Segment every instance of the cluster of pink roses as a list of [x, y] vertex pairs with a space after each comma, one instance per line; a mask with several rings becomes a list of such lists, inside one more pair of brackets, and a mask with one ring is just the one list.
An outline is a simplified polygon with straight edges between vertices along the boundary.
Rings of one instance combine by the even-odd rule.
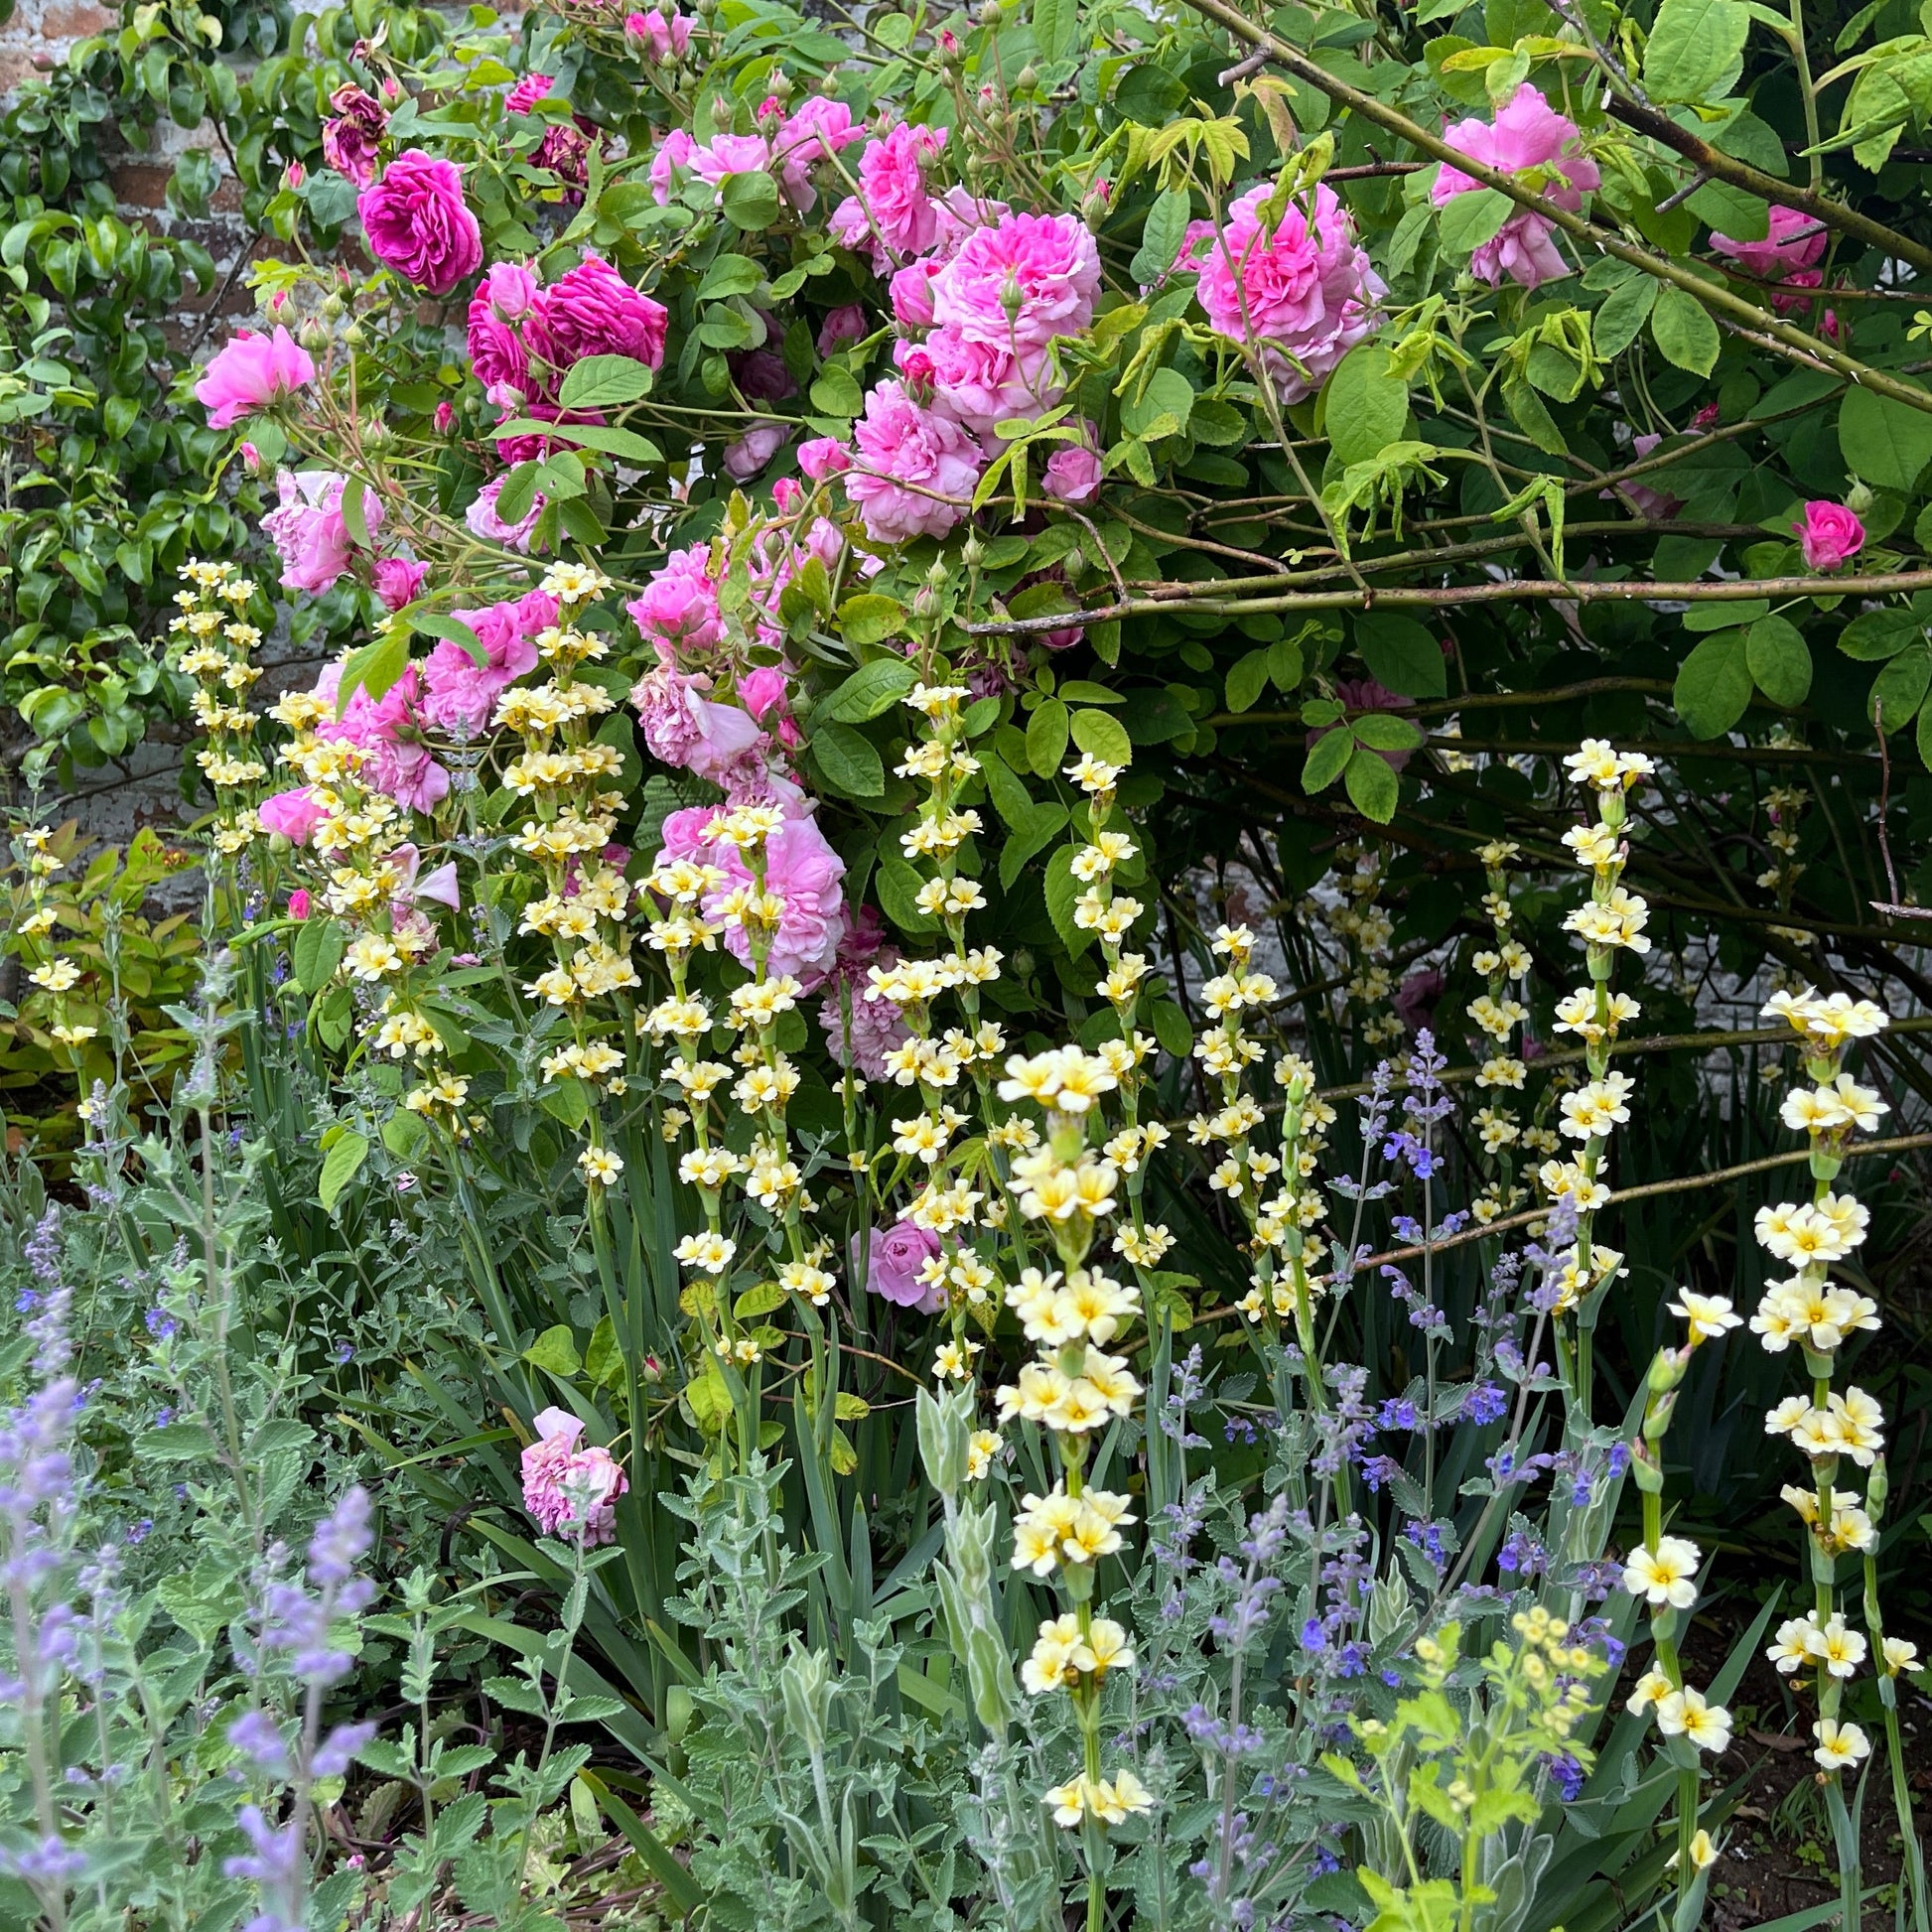
[[812, 170], [866, 137], [864, 128], [853, 121], [849, 106], [825, 96], [813, 95], [790, 112], [773, 96], [759, 107], [759, 132], [752, 134], [719, 133], [701, 145], [683, 126], [669, 130], [653, 157], [648, 178], [657, 204], [667, 206], [674, 194], [693, 180], [718, 188], [731, 176], [759, 172], [772, 176], [789, 207], [804, 213], [818, 203]]
[[[1828, 236], [1824, 223], [1800, 210], [1773, 204], [1767, 208], [1768, 232], [1763, 240], [1744, 241], [1714, 231], [1709, 239], [1715, 251], [1736, 262], [1742, 272], [1774, 285], [1770, 304], [1780, 315], [1791, 315], [1809, 307], [1808, 295], [1781, 291], [1815, 291], [1823, 285], [1823, 270], [1817, 266], [1826, 251]], [[1836, 313], [1827, 311], [1817, 324], [1820, 334], [1836, 340], [1840, 325]]]
[[598, 1446], [578, 1447], [586, 1427], [581, 1419], [554, 1406], [541, 1411], [532, 1419], [538, 1440], [522, 1451], [520, 1466], [525, 1507], [545, 1536], [568, 1532], [593, 1548], [615, 1542], [615, 1504], [628, 1489], [627, 1475], [608, 1449]]
[[[1573, 213], [1581, 208], [1583, 192], [1595, 190], [1601, 182], [1596, 164], [1579, 151], [1578, 126], [1551, 108], [1540, 90], [1523, 83], [1489, 123], [1470, 118], [1452, 124], [1443, 137], [1455, 149], [1487, 167], [1513, 175], [1529, 174], [1548, 202]], [[1507, 218], [1498, 232], [1473, 251], [1470, 271], [1493, 288], [1507, 278], [1528, 290], [1572, 272], [1554, 243], [1555, 225], [1534, 210], [1519, 208]], [[1445, 162], [1431, 190], [1431, 201], [1440, 207], [1461, 195], [1480, 190], [1484, 185]]]

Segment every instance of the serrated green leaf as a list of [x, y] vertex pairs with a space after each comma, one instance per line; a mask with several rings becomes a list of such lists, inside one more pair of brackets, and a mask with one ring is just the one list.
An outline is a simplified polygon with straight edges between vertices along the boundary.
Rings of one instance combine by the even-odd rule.
[[1377, 823], [1386, 824], [1392, 820], [1399, 796], [1399, 784], [1396, 774], [1382, 756], [1363, 747], [1354, 751], [1344, 769], [1344, 785], [1350, 800], [1362, 814]]
[[1673, 688], [1673, 703], [1679, 717], [1697, 740], [1709, 740], [1722, 736], [1735, 725], [1748, 707], [1754, 687], [1746, 655], [1746, 632], [1735, 628], [1708, 635], [1697, 644], [1681, 665]]

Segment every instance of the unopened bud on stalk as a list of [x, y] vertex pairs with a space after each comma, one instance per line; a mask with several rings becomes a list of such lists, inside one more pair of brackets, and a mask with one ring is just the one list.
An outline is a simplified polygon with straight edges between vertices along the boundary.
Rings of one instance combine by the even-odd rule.
[[329, 330], [320, 317], [309, 317], [301, 320], [296, 333], [301, 346], [312, 351], [326, 347], [329, 341]]
[[1648, 1442], [1640, 1440], [1632, 1446], [1631, 1473], [1640, 1491], [1649, 1494], [1660, 1494], [1663, 1487], [1663, 1468], [1655, 1450]]
[[1071, 585], [1077, 585], [1087, 572], [1087, 560], [1082, 550], [1076, 546], [1067, 551], [1062, 560], [1063, 573], [1067, 582]]
[[1674, 1389], [1667, 1394], [1655, 1397], [1648, 1408], [1642, 1426], [1642, 1437], [1644, 1442], [1651, 1445], [1661, 1442], [1667, 1433], [1678, 1393]]
[[391, 440], [392, 433], [389, 426], [379, 414], [371, 413], [364, 421], [362, 429], [362, 440], [368, 447], [381, 447]]
[[1658, 1350], [1648, 1371], [1647, 1388], [1654, 1397], [1679, 1387], [1689, 1364], [1689, 1349], [1681, 1352], [1666, 1346]]
[[928, 619], [936, 615], [938, 608], [938, 601], [933, 591], [928, 587], [921, 587], [912, 600], [913, 615], [922, 619]]
[[983, 561], [986, 554], [986, 548], [976, 531], [971, 531], [962, 547], [961, 560], [969, 568], [975, 568]]
[[782, 106], [788, 103], [795, 90], [793, 81], [783, 69], [774, 69], [765, 83], [766, 94]]
[[1038, 81], [1037, 70], [1029, 63], [1023, 67], [1016, 77], [1015, 86], [1021, 93], [1031, 93], [1037, 87]]
[[1870, 488], [1862, 482], [1856, 482], [1848, 491], [1845, 500], [1845, 506], [1861, 519], [1869, 518], [1875, 505], [1875, 498]]
[[984, 0], [978, 15], [981, 26], [991, 26], [997, 24], [1004, 15], [1004, 7], [1001, 0]]
[[928, 569], [925, 580], [927, 584], [936, 590], [944, 587], [948, 580], [949, 573], [943, 559], [935, 559]]

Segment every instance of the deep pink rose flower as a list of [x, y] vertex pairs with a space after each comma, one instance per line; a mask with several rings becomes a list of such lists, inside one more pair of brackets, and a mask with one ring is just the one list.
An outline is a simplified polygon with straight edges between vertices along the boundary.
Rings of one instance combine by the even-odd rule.
[[774, 665], [755, 669], [741, 676], [738, 682], [738, 700], [756, 721], [765, 724], [767, 713], [783, 708], [788, 700], [788, 681], [783, 671]]
[[864, 415], [853, 425], [857, 459], [844, 483], [869, 535], [877, 541], [900, 542], [920, 534], [941, 538], [956, 524], [984, 467], [984, 455], [972, 438], [953, 421], [913, 402], [897, 381], [885, 380], [867, 396]]
[[470, 303], [468, 314], [468, 345], [474, 370], [492, 402], [506, 408], [544, 393], [531, 376], [528, 353], [518, 324], [530, 315], [540, 294], [534, 276], [521, 264], [501, 262], [491, 265]]
[[1098, 488], [1102, 478], [1101, 458], [1087, 444], [1063, 445], [1057, 447], [1047, 461], [1041, 480], [1041, 486], [1045, 493], [1069, 504], [1081, 504], [1090, 500]]
[[496, 503], [505, 479], [499, 476], [488, 481], [465, 512], [466, 525], [478, 536], [527, 554], [535, 525], [546, 504], [542, 492], [536, 492], [527, 513], [515, 524], [505, 522], [496, 512]]
[[315, 363], [284, 327], [278, 325], [270, 335], [241, 330], [207, 362], [195, 386], [195, 396], [208, 411], [209, 427], [223, 430], [250, 413], [274, 403], [315, 379]]
[[1802, 519], [1793, 525], [1806, 566], [1817, 573], [1837, 571], [1863, 547], [1865, 534], [1861, 519], [1845, 505], [1824, 500], [1806, 502]]
[[928, 328], [935, 321], [932, 284], [944, 265], [929, 257], [897, 270], [890, 279], [889, 293], [895, 319], [902, 325], [911, 328]]
[[311, 787], [303, 786], [276, 793], [263, 800], [256, 810], [265, 831], [287, 838], [297, 846], [307, 846], [315, 828], [330, 815], [316, 802]]
[[667, 17], [655, 11], [630, 13], [625, 17], [624, 32], [627, 39], [648, 59], [661, 64], [682, 60], [688, 48], [694, 25], [690, 17], [675, 13]]
[[305, 920], [309, 917], [311, 909], [311, 894], [305, 889], [292, 889], [288, 897], [288, 910], [291, 917], [298, 920]]
[[[867, 1284], [868, 1291], [895, 1305], [925, 1313], [935, 1313], [943, 1305], [943, 1292], [920, 1281], [920, 1274], [925, 1262], [941, 1253], [940, 1237], [903, 1219], [885, 1230], [874, 1229], [869, 1246]], [[858, 1266], [858, 1242], [853, 1243], [853, 1272]]]
[[461, 174], [455, 164], [412, 148], [395, 157], [382, 177], [358, 196], [357, 208], [371, 254], [381, 263], [432, 294], [448, 294], [483, 264], [481, 227], [463, 198]]
[[[1583, 192], [1597, 189], [1600, 179], [1596, 164], [1579, 151], [1579, 131], [1574, 123], [1555, 111], [1538, 89], [1524, 83], [1489, 123], [1469, 118], [1449, 126], [1444, 137], [1452, 147], [1483, 165], [1512, 175], [1539, 169], [1544, 177], [1541, 193], [1554, 205], [1574, 212], [1581, 207]], [[1471, 274], [1494, 287], [1506, 277], [1529, 290], [1572, 273], [1555, 244], [1553, 224], [1535, 211], [1521, 208], [1508, 218], [1499, 233], [1473, 251]], [[1445, 162], [1430, 193], [1433, 204], [1440, 207], [1459, 195], [1479, 189], [1483, 185]]]
[[851, 453], [847, 446], [832, 438], [813, 438], [801, 444], [796, 455], [801, 472], [814, 482], [822, 483], [829, 477], [847, 470], [851, 464]]
[[866, 146], [857, 168], [858, 196], [847, 196], [831, 216], [830, 229], [836, 241], [868, 255], [877, 274], [889, 274], [900, 261], [931, 249], [938, 235], [939, 215], [924, 183], [923, 165], [944, 147], [946, 131], [901, 123]]
[[1768, 208], [1768, 236], [1758, 241], [1739, 241], [1715, 231], [1710, 238], [1714, 250], [1737, 262], [1746, 273], [1767, 281], [1786, 281], [1798, 271], [1815, 268], [1827, 246], [1827, 229], [1815, 217], [1776, 204]]
[[391, 612], [399, 611], [416, 599], [428, 574], [428, 564], [401, 556], [378, 559], [372, 570], [373, 587], [380, 601]]
[[646, 641], [688, 654], [707, 652], [721, 642], [725, 634], [719, 609], [717, 586], [709, 576], [709, 546], [698, 543], [670, 554], [636, 599], [625, 606]]
[[673, 861], [709, 860], [714, 842], [706, 836], [706, 828], [718, 815], [711, 806], [694, 806], [673, 811], [665, 818], [660, 829], [660, 849], [653, 862], [653, 869]]
[[1071, 214], [1010, 214], [969, 234], [932, 282], [933, 319], [942, 328], [953, 328], [966, 341], [994, 345], [1018, 354], [1043, 349], [1056, 337], [1083, 333], [1091, 324], [1093, 304], [1101, 281], [1097, 245], [1084, 223]]
[[[833, 967], [846, 921], [842, 886], [846, 866], [810, 816], [789, 815], [765, 844], [765, 891], [778, 898], [781, 908], [777, 932], [766, 960], [769, 973], [795, 975], [807, 991], [819, 985]], [[726, 899], [753, 878], [736, 846], [725, 845], [713, 860], [727, 875], [725, 883], [705, 898], [706, 917], [719, 919]], [[741, 925], [734, 923], [725, 934], [726, 946], [741, 960], [750, 960], [750, 944]]]
[[1199, 268], [1198, 299], [1214, 330], [1238, 342], [1253, 337], [1285, 402], [1310, 396], [1349, 349], [1376, 327], [1373, 305], [1385, 291], [1355, 239], [1351, 220], [1331, 189], [1322, 184], [1314, 190], [1312, 225], [1304, 207], [1292, 201], [1271, 235], [1263, 232], [1259, 211], [1274, 192], [1271, 184], [1261, 184], [1233, 203], [1225, 230], [1208, 244]]
[[369, 187], [374, 178], [379, 144], [388, 125], [388, 115], [380, 103], [351, 81], [337, 88], [330, 98], [336, 116], [324, 122], [321, 140], [325, 162], [361, 188]]
[[656, 369], [663, 363], [667, 319], [666, 308], [630, 285], [600, 256], [590, 255], [538, 294], [525, 327], [531, 352], [559, 374], [587, 355], [604, 354], [626, 355]]
[[[276, 547], [284, 568], [279, 582], [286, 588], [318, 594], [335, 585], [348, 570], [352, 545], [341, 507], [345, 480], [338, 474], [317, 471], [294, 473], [278, 473], [279, 507], [263, 516], [262, 527]], [[384, 514], [373, 492], [363, 488], [364, 517], [371, 536], [380, 526]]]
[[[429, 811], [449, 793], [449, 772], [436, 760], [423, 737], [421, 666], [412, 663], [379, 700], [371, 700], [365, 690], [355, 690], [340, 717], [325, 724], [319, 735], [329, 740], [357, 746], [364, 753], [363, 781], [412, 810]], [[315, 694], [334, 707], [338, 701], [344, 660], [327, 665], [315, 687]]]
[[524, 76], [511, 87], [504, 99], [505, 112], [512, 114], [527, 114], [541, 101], [548, 97], [554, 84], [553, 76], [533, 72]]
[[455, 610], [450, 616], [471, 627], [485, 650], [485, 662], [480, 666], [465, 648], [447, 639], [438, 642], [422, 666], [425, 691], [421, 709], [426, 720], [453, 736], [470, 739], [481, 732], [493, 714], [497, 700], [511, 682], [535, 669], [539, 659], [534, 638], [558, 621], [559, 608], [555, 600], [539, 590], [479, 610]]

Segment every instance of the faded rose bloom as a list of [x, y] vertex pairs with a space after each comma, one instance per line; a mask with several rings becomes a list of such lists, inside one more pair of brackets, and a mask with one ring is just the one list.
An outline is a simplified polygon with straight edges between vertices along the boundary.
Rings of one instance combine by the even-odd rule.
[[[1564, 210], [1579, 210], [1584, 191], [1594, 191], [1601, 181], [1596, 163], [1581, 153], [1578, 126], [1554, 110], [1536, 88], [1524, 83], [1488, 123], [1469, 118], [1449, 126], [1444, 138], [1459, 152], [1488, 167], [1513, 175], [1540, 171], [1544, 198]], [[1553, 223], [1531, 209], [1517, 209], [1491, 239], [1472, 253], [1471, 274], [1493, 287], [1506, 277], [1529, 290], [1572, 273], [1555, 243]], [[1482, 184], [1445, 162], [1430, 193], [1438, 207], [1458, 196], [1481, 188]]]
[[574, 1414], [552, 1407], [539, 1412], [533, 1421], [539, 1439], [522, 1451], [520, 1470], [526, 1509], [545, 1536], [572, 1533], [592, 1547], [615, 1542], [615, 1501], [628, 1491], [627, 1476], [606, 1449], [596, 1446], [578, 1448], [585, 1426]]
[[534, 493], [529, 511], [515, 524], [506, 523], [497, 513], [495, 505], [506, 478], [498, 477], [487, 482], [465, 513], [466, 524], [476, 535], [527, 554], [536, 524], [545, 506], [545, 499], [541, 491]]
[[740, 482], [748, 481], [759, 473], [788, 439], [789, 431], [783, 425], [759, 423], [722, 451], [721, 464], [727, 475]]
[[870, 331], [865, 309], [855, 302], [836, 308], [825, 317], [817, 338], [817, 349], [821, 358], [829, 357], [843, 344], [862, 340]]
[[224, 430], [246, 415], [276, 403], [315, 379], [315, 363], [285, 328], [279, 325], [268, 335], [241, 330], [206, 365], [193, 393], [208, 411], [209, 427]]
[[482, 265], [483, 251], [480, 223], [464, 200], [460, 170], [452, 163], [411, 148], [396, 157], [379, 180], [362, 191], [356, 205], [370, 251], [379, 262], [433, 294], [448, 294]]
[[741, 757], [758, 749], [765, 735], [740, 707], [713, 701], [704, 695], [710, 681], [682, 673], [662, 661], [631, 688], [630, 701], [638, 713], [648, 750], [660, 762], [719, 782]]
[[[883, 1231], [875, 1229], [870, 1240], [866, 1284], [870, 1292], [895, 1305], [925, 1313], [934, 1313], [944, 1305], [942, 1292], [921, 1282], [920, 1273], [926, 1262], [940, 1253], [940, 1237], [903, 1219]], [[857, 1238], [852, 1243], [852, 1273], [857, 1276], [860, 1258]]]
[[867, 968], [875, 964], [884, 968], [898, 963], [898, 949], [884, 943], [884, 922], [877, 906], [865, 903], [849, 919], [824, 990], [818, 1017], [834, 1058], [846, 1066], [846, 1031], [848, 1014], [840, 1009], [842, 988], [849, 1013], [851, 1063], [866, 1079], [885, 1079], [890, 1071], [886, 1057], [911, 1034], [901, 1011], [888, 1000], [866, 1000]]
[[388, 126], [388, 115], [380, 103], [351, 81], [337, 88], [330, 98], [336, 116], [324, 122], [321, 139], [325, 162], [363, 189], [374, 181], [379, 144]]
[[[262, 529], [275, 545], [283, 565], [280, 583], [286, 588], [320, 594], [338, 582], [348, 570], [352, 546], [341, 505], [346, 480], [338, 474], [318, 471], [295, 473], [284, 471], [277, 475], [279, 506], [262, 517]], [[366, 527], [372, 537], [383, 521], [382, 505], [372, 491], [364, 488], [362, 501]]]
[[1793, 525], [1806, 566], [1817, 573], [1837, 571], [1864, 545], [1864, 530], [1861, 520], [1848, 506], [1825, 500], [1807, 501], [1801, 520]]

